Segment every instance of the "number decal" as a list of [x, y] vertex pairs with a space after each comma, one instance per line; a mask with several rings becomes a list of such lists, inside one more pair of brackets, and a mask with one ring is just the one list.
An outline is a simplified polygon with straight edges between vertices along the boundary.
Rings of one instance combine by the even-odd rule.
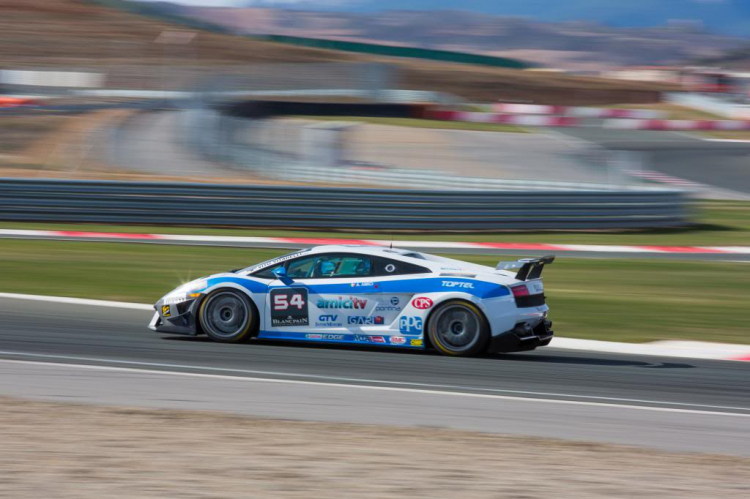
[[273, 309], [276, 311], [287, 310], [289, 307], [288, 296], [283, 294], [275, 294], [273, 300]]
[[301, 294], [293, 294], [289, 303], [291, 306], [295, 306], [298, 310], [302, 310], [305, 306], [306, 305], [306, 301], [302, 296]]
[[309, 326], [308, 307], [308, 294], [307, 289], [301, 288], [280, 288], [278, 289], [272, 289], [270, 293], [271, 307], [271, 326], [276, 327], [299, 326]]

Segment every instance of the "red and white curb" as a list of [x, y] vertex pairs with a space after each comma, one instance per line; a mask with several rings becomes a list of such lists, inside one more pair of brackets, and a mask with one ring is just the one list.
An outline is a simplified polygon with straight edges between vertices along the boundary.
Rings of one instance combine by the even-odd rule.
[[666, 357], [742, 361], [750, 361], [750, 345], [741, 345], [705, 342], [672, 340], [643, 343], [628, 343], [555, 337], [550, 345], [555, 348], [574, 350], [592, 351], [596, 352], [637, 355], [649, 355]]
[[[562, 337], [555, 337], [550, 345], [554, 348], [571, 350], [621, 354], [644, 355], [667, 357], [741, 361], [750, 361], [750, 345], [742, 345], [702, 342], [682, 341], [661, 341], [639, 344], [568, 338]], [[65, 297], [8, 293], [0, 293], [0, 299], [39, 301], [84, 306], [108, 307], [147, 311], [153, 312], [153, 306], [146, 304]]]
[[667, 184], [688, 189], [699, 189], [706, 188], [707, 186], [677, 177], [672, 176], [655, 171], [645, 170], [641, 171], [633, 170], [626, 170], [625, 173], [631, 176], [658, 183]]
[[254, 237], [250, 236], [200, 235], [99, 232], [75, 231], [34, 230], [0, 229], [0, 237], [24, 239], [42, 238], [60, 240], [100, 240], [130, 242], [173, 242], [214, 243], [218, 245], [225, 243], [262, 244], [268, 246], [275, 244], [284, 245], [295, 245], [299, 247], [334, 244], [359, 245], [386, 247], [391, 245], [396, 246], [437, 250], [468, 249], [565, 252], [619, 253], [674, 254], [726, 254], [745, 255], [750, 254], [750, 246], [666, 246], [654, 245], [644, 246], [622, 245], [563, 244], [525, 243], [431, 241], [325, 238]]
[[582, 118], [613, 118], [636, 119], [657, 119], [665, 117], [665, 113], [658, 110], [610, 108], [581, 107], [542, 105], [510, 103], [496, 103], [491, 106], [491, 110], [496, 113], [564, 116]]
[[41, 102], [37, 99], [24, 97], [15, 97], [0, 96], [0, 108], [14, 108], [21, 107], [40, 106]]
[[301, 247], [328, 244], [351, 244], [367, 246], [397, 246], [438, 250], [468, 249], [566, 252], [567, 251], [601, 253], [703, 254], [750, 255], [750, 246], [636, 246], [589, 244], [502, 243], [465, 242], [451, 241], [421, 241], [374, 239], [350, 239], [328, 238], [294, 237], [211, 236], [184, 234], [143, 234], [123, 232], [92, 232], [57, 230], [36, 230], [0, 229], [0, 237], [23, 239], [88, 240], [98, 240], [132, 242], [176, 242], [215, 243], [219, 245], [226, 243], [260, 244], [271, 246], [275, 244], [284, 245], [294, 245]]

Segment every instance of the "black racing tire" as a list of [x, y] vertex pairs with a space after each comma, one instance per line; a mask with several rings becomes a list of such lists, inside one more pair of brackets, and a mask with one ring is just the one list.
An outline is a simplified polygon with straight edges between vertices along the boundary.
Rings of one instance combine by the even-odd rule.
[[486, 350], [490, 337], [490, 330], [485, 317], [476, 305], [463, 300], [451, 300], [437, 306], [430, 316], [427, 325], [427, 333], [431, 343], [439, 353], [449, 356], [460, 357], [468, 357], [476, 355]]
[[202, 330], [214, 341], [225, 343], [238, 343], [246, 341], [256, 334], [258, 326], [258, 315], [257, 310], [250, 300], [243, 293], [228, 289], [218, 289], [206, 296], [200, 304], [198, 318]]

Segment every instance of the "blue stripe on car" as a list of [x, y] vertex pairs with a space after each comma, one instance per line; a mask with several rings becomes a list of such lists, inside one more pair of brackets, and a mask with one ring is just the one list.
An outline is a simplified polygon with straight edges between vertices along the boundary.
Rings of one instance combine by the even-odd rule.
[[[258, 339], [292, 340], [297, 341], [311, 341], [342, 344], [373, 345], [413, 348], [423, 348], [423, 346], [413, 346], [409, 343], [411, 339], [422, 339], [415, 336], [407, 336], [395, 335], [405, 338], [405, 344], [396, 344], [389, 342], [392, 335], [370, 334], [358, 334], [342, 333], [320, 332], [301, 332], [279, 331], [260, 331], [258, 335]], [[385, 342], [376, 342], [369, 340], [373, 337], [383, 338]]]
[[[374, 282], [378, 287], [364, 287], [352, 286], [352, 283], [343, 283], [327, 284], [323, 283], [305, 284], [296, 284], [307, 289], [313, 294], [347, 294], [380, 293], [392, 294], [401, 293], [422, 293], [458, 291], [485, 299], [511, 295], [510, 290], [505, 286], [494, 283], [468, 279], [429, 277], [415, 279], [380, 281], [375, 278], [363, 278], [360, 282]], [[243, 287], [253, 293], [265, 294], [268, 290], [267, 284], [256, 281], [251, 278], [227, 277], [216, 277], [208, 280], [209, 287], [224, 283], [233, 283]], [[456, 287], [448, 287], [443, 284], [444, 282], [472, 284], [472, 288]], [[288, 287], [286, 286], [273, 286], [277, 287]], [[296, 283], [292, 282], [291, 287]]]

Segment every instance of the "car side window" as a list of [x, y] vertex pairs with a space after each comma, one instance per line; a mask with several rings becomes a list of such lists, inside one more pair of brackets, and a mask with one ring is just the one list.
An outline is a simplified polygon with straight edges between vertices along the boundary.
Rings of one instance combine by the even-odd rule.
[[276, 268], [283, 266], [283, 263], [265, 269], [261, 271], [250, 274], [254, 277], [273, 280], [277, 278], [276, 277], [273, 272]]
[[287, 274], [291, 279], [312, 278], [332, 278], [363, 277], [371, 275], [372, 267], [372, 262], [370, 257], [362, 255], [323, 254], [325, 255], [316, 255], [292, 261], [287, 264]]
[[312, 270], [316, 262], [319, 258], [319, 256], [315, 256], [307, 257], [292, 261], [287, 264], [287, 275], [291, 278], [304, 278], [311, 277]]
[[373, 270], [373, 275], [378, 276], [402, 275], [432, 273], [429, 269], [418, 265], [406, 262], [379, 257], [374, 257]]

